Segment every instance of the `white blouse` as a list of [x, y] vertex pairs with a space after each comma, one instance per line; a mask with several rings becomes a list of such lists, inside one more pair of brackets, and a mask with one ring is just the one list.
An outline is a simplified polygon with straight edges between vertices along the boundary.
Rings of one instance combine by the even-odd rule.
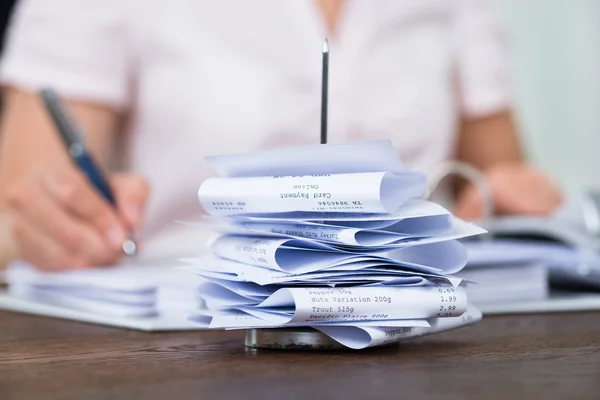
[[214, 174], [202, 159], [204, 155], [255, 151], [260, 149], [319, 142], [321, 55], [322, 40], [328, 35], [330, 51], [329, 141], [334, 142], [381, 138], [390, 138], [407, 166], [427, 172], [452, 155], [458, 117], [478, 117], [508, 108], [508, 90], [503, 38], [485, 0], [346, 0], [334, 35], [329, 34], [314, 0], [20, 0], [11, 28], [8, 45], [0, 67], [1, 82], [30, 90], [49, 85], [66, 97], [104, 103], [129, 112], [132, 117], [119, 152], [128, 169], [146, 176], [152, 185], [152, 196], [142, 232], [144, 251], [148, 256], [179, 254], [201, 250], [205, 236], [178, 225], [175, 220], [195, 218], [203, 213], [195, 195], [202, 180]]

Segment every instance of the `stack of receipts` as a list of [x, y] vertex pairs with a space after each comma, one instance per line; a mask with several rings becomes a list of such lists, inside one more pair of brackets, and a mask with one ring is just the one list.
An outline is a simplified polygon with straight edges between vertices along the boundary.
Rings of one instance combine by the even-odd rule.
[[348, 347], [357, 349], [386, 344], [463, 326], [481, 319], [481, 313], [469, 303], [460, 279], [452, 275], [464, 267], [468, 254], [458, 239], [484, 233], [481, 228], [455, 218], [441, 206], [422, 199], [425, 193], [425, 177], [404, 167], [389, 140], [300, 147], [240, 155], [216, 156], [207, 159], [221, 176], [203, 181], [198, 193], [200, 202], [210, 216], [199, 222], [187, 223], [191, 226], [214, 230], [219, 235], [209, 243], [211, 254], [202, 257], [183, 259], [183, 269], [206, 279], [199, 287], [207, 309], [189, 318], [204, 327], [222, 329], [312, 327]]

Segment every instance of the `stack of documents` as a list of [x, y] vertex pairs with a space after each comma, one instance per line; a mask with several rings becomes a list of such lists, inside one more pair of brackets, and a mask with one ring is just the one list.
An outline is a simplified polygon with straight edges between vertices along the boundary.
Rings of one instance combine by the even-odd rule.
[[519, 249], [504, 246], [497, 242], [484, 240], [485, 241], [472, 241], [465, 243], [469, 256], [467, 265], [459, 274], [461, 278], [468, 282], [466, 286], [469, 299], [476, 306], [485, 310], [486, 306], [519, 302], [526, 302], [544, 299], [548, 296], [549, 289], [548, 282], [548, 267], [540, 258], [540, 254], [527, 246]]
[[209, 161], [221, 176], [204, 181], [198, 192], [199, 200], [211, 217], [191, 225], [214, 230], [220, 234], [210, 243], [211, 255], [183, 260], [186, 264], [182, 269], [207, 279], [199, 287], [208, 309], [190, 317], [201, 326], [219, 329], [313, 327], [348, 347], [356, 349], [386, 344], [462, 326], [480, 319], [480, 312], [468, 304], [466, 293], [455, 273], [462, 269], [467, 260], [466, 250], [458, 239], [483, 233], [482, 229], [455, 218], [441, 206], [421, 199], [425, 192], [425, 176], [405, 169], [389, 141], [364, 142], [313, 146], [240, 155], [209, 157]]
[[188, 274], [179, 273], [168, 267], [144, 265], [111, 267], [87, 270], [46, 273], [36, 271], [32, 266], [22, 263], [14, 263], [7, 271], [5, 279], [9, 285], [9, 294], [0, 295], [0, 307], [30, 313], [145, 330], [165, 330], [198, 329], [198, 326], [188, 321], [187, 317], [203, 307], [203, 302], [197, 291], [199, 280], [190, 279]]
[[[476, 240], [463, 242], [469, 254], [468, 266], [460, 272], [460, 276], [466, 280], [478, 283], [466, 285], [470, 301], [485, 312], [496, 313], [566, 310], [564, 300], [577, 294], [573, 291], [597, 291], [600, 287], [600, 254], [592, 249], [576, 248], [557, 242], [533, 240], [498, 239]], [[568, 309], [577, 310], [577, 302], [569, 301]], [[590, 305], [586, 303], [582, 305], [588, 309]], [[599, 308], [597, 298], [595, 308]]]
[[[567, 197], [561, 206], [550, 215], [540, 216], [522, 215], [496, 216], [485, 222], [490, 231], [484, 240], [479, 239], [464, 241], [469, 254], [469, 262], [460, 275], [467, 280], [477, 281], [478, 285], [467, 285], [468, 298], [486, 313], [567, 310], [577, 310], [579, 306], [585, 309], [594, 306], [598, 307], [600, 296], [585, 292], [597, 292], [600, 288], [600, 194], [593, 191], [586, 191], [573, 196]], [[578, 299], [586, 300], [580, 303]]]

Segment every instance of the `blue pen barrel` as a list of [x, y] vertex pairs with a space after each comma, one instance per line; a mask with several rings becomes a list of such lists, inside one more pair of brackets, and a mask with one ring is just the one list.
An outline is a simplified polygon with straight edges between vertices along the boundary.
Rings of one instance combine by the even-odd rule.
[[116, 201], [108, 183], [100, 173], [100, 170], [93, 160], [87, 152], [83, 152], [75, 157], [74, 160], [77, 164], [88, 177], [93, 185], [110, 204], [114, 206], [116, 205]]
[[[103, 175], [101, 170], [96, 164], [90, 154], [86, 152], [83, 140], [84, 136], [70, 116], [57, 95], [50, 89], [44, 89], [40, 91], [41, 99], [55, 127], [66, 147], [71, 158], [84, 174], [88, 180], [106, 200], [113, 208], [117, 208], [116, 200], [108, 182]], [[123, 244], [123, 252], [129, 256], [135, 255], [137, 251], [136, 244], [130, 233], [130, 237]]]

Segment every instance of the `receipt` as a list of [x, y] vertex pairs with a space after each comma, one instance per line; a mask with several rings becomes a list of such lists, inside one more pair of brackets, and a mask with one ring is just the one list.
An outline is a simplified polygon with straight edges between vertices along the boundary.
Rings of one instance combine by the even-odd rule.
[[458, 328], [475, 323], [481, 320], [482, 316], [481, 312], [470, 304], [461, 316], [450, 318], [438, 318], [429, 320], [431, 327], [407, 327], [403, 328], [359, 326], [347, 327], [315, 326], [313, 327], [345, 346], [354, 349], [359, 349], [396, 343], [445, 331]]
[[399, 234], [392, 232], [380, 232], [369, 229], [346, 228], [320, 224], [308, 223], [291, 225], [248, 222], [236, 223], [227, 225], [204, 222], [179, 222], [193, 228], [204, 228], [239, 237], [253, 237], [269, 239], [277, 239], [281, 238], [298, 239], [298, 241], [288, 245], [289, 246], [329, 251], [360, 253], [382, 253], [412, 246], [428, 244], [464, 238], [485, 233], [485, 230], [475, 225], [456, 218], [451, 218], [451, 229], [444, 229], [444, 233], [434, 235], [424, 234], [420, 236]]
[[288, 288], [280, 289], [263, 302], [256, 306], [264, 311], [268, 311], [282, 307], [295, 307], [290, 322], [345, 321], [378, 320], [413, 319], [436, 317], [449, 317], [461, 315], [465, 311], [467, 303], [467, 296], [464, 288], [442, 287], [375, 287], [323, 288]]
[[389, 232], [370, 229], [363, 229], [347, 227], [342, 227], [325, 224], [307, 223], [273, 223], [251, 222], [239, 222], [235, 225], [249, 230], [254, 233], [280, 234], [292, 237], [303, 238], [314, 240], [319, 240], [326, 243], [334, 243], [355, 246], [383, 246], [400, 243], [407, 240], [425, 237], [430, 237], [439, 234], [442, 229], [438, 227], [434, 228], [430, 231], [421, 230], [418, 234]]
[[230, 289], [233, 284], [242, 286], [247, 282], [251, 284], [257, 284], [261, 287], [268, 285], [305, 285], [313, 282], [333, 286], [351, 283], [356, 285], [378, 283], [404, 285], [420, 285], [430, 283], [439, 283], [446, 284], [456, 287], [463, 281], [460, 277], [445, 274], [421, 272], [410, 270], [404, 270], [392, 265], [383, 265], [379, 263], [361, 262], [347, 264], [347, 269], [328, 270], [297, 274], [248, 265], [207, 256], [198, 258], [185, 259], [186, 265], [178, 266], [177, 269], [192, 273], [218, 283], [227, 282]]
[[429, 232], [439, 227], [445, 231], [451, 227], [451, 213], [439, 204], [421, 199], [413, 199], [402, 205], [396, 212], [389, 214], [341, 213], [328, 212], [308, 213], [304, 214], [300, 217], [284, 216], [271, 217], [261, 216], [233, 216], [234, 220], [270, 223], [277, 223], [320, 222], [328, 225], [352, 227], [363, 229], [374, 229], [391, 232], [419, 235], [424, 230]]
[[[360, 349], [397, 343], [442, 332], [460, 328], [481, 321], [482, 313], [470, 303], [462, 315], [457, 317], [403, 320], [347, 322], [298, 323], [285, 325], [289, 327], [298, 326], [310, 326], [345, 346], [352, 349]], [[205, 328], [212, 327], [222, 329], [274, 328], [281, 327], [240, 311], [229, 311], [225, 312], [198, 314], [191, 316], [190, 320]]]
[[356, 286], [363, 285], [363, 287], [386, 286], [402, 287], [431, 286], [435, 284], [447, 286], [447, 282], [440, 280], [430, 280], [416, 276], [407, 276], [403, 277], [380, 275], [365, 275], [359, 276], [345, 275], [338, 277], [334, 276], [316, 277], [309, 278], [302, 282], [297, 281], [291, 282], [281, 282], [276, 284], [260, 285], [253, 282], [239, 281], [232, 281], [211, 277], [205, 282], [199, 284], [198, 292], [202, 294], [204, 300], [209, 308], [222, 310], [233, 306], [256, 305], [265, 300], [285, 285], [289, 287], [313, 287], [320, 284], [325, 288], [334, 287], [339, 284], [344, 285], [352, 284]]
[[261, 296], [243, 296], [214, 284], [210, 287], [204, 286], [204, 299], [209, 309], [226, 311], [231, 310], [242, 311], [273, 324], [325, 322], [363, 321], [414, 319], [423, 319], [435, 317], [451, 317], [460, 315], [466, 310], [467, 298], [464, 288], [447, 286], [389, 287], [385, 286], [353, 287], [336, 288], [294, 287], [280, 288], [263, 300]]
[[[262, 328], [272, 328], [281, 326], [264, 320], [242, 311], [235, 310], [227, 311], [222, 311], [214, 313], [204, 310], [200, 313], [190, 316], [189, 319], [201, 325], [205, 328], [220, 329], [239, 329]], [[383, 323], [388, 327], [431, 327], [430, 323], [424, 319], [404, 319], [402, 320], [372, 321], [362, 321], [360, 326], [371, 326], [378, 327]], [[327, 322], [307, 322], [291, 323], [284, 325], [287, 327], [312, 326], [331, 326], [344, 327], [357, 325], [355, 322], [342, 321], [340, 322], [331, 321]]]
[[459, 241], [452, 240], [407, 247], [391, 253], [393, 257], [355, 253], [333, 248], [318, 242], [296, 239], [277, 239], [273, 238], [230, 235], [225, 235], [216, 239], [210, 247], [216, 255], [225, 259], [255, 266], [292, 273], [305, 273], [329, 269], [348, 269], [350, 265], [359, 266], [358, 262], [365, 261], [385, 265], [396, 265], [400, 268], [404, 268], [427, 273], [454, 273], [463, 268], [467, 260], [467, 252]]
[[231, 177], [246, 177], [284, 175], [342, 174], [353, 173], [388, 171], [398, 173], [406, 170], [390, 140], [377, 140], [335, 143], [275, 149], [243, 154], [213, 155], [205, 158], [220, 176]]
[[225, 178], [216, 177], [205, 180], [198, 189], [198, 197], [205, 210], [211, 215], [222, 216], [241, 214], [270, 214], [299, 212], [390, 213], [395, 211], [404, 203], [411, 199], [422, 197], [425, 192], [426, 180], [423, 174], [412, 172], [395, 173], [387, 172], [365, 173], [259, 177]]

